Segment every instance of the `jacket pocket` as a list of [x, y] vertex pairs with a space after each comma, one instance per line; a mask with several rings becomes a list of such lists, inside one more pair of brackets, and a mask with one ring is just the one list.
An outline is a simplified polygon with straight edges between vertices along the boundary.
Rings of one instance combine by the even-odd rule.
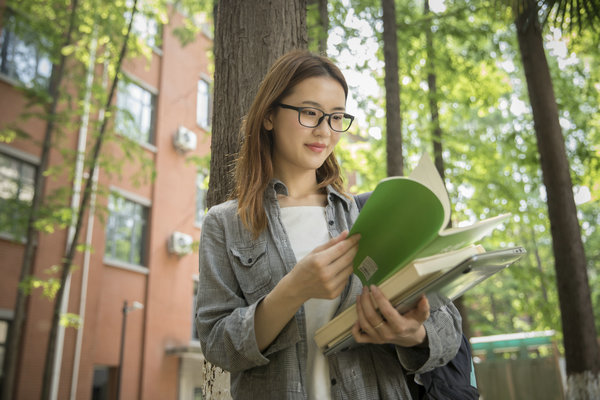
[[239, 284], [244, 294], [251, 295], [268, 285], [271, 280], [271, 275], [269, 267], [267, 252], [267, 245], [266, 241], [259, 241], [250, 246], [245, 245], [238, 245], [234, 244], [231, 249], [231, 253], [233, 257], [233, 263], [236, 276]]

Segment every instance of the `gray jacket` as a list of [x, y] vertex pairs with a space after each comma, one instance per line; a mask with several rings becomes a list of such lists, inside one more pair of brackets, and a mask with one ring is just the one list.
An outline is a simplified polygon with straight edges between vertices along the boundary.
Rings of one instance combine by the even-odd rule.
[[[211, 208], [204, 219], [200, 245], [200, 269], [196, 311], [196, 324], [203, 352], [207, 360], [231, 373], [231, 393], [235, 399], [307, 399], [305, 387], [306, 377], [307, 341], [305, 325], [305, 314], [302, 306], [269, 347], [262, 352], [258, 350], [254, 329], [254, 318], [257, 305], [297, 263], [280, 217], [277, 193], [287, 194], [287, 189], [282, 182], [274, 180], [265, 191], [265, 208], [268, 219], [268, 228], [256, 239], [246, 230], [237, 214], [237, 201], [229, 201]], [[460, 315], [451, 303], [447, 305], [434, 305], [429, 319], [424, 323], [428, 340], [428, 347], [410, 348], [388, 345], [364, 345], [328, 357], [331, 381], [332, 399], [410, 399], [403, 369], [412, 373], [425, 372], [452, 359], [458, 350], [461, 340]], [[356, 203], [328, 186], [326, 214], [332, 238], [351, 226], [358, 214]], [[336, 315], [352, 304], [362, 289], [361, 281], [353, 274], [341, 296], [341, 302]]]

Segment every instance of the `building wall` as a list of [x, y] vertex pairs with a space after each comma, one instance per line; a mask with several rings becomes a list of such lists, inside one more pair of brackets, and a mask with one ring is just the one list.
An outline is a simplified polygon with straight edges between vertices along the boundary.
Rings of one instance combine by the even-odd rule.
[[[93, 218], [92, 247], [86, 281], [83, 254], [78, 254], [71, 277], [67, 312], [83, 315], [81, 355], [77, 370], [75, 399], [91, 399], [95, 366], [118, 367], [124, 301], [143, 303], [145, 308], [127, 314], [121, 394], [122, 399], [178, 399], [181, 376], [190, 376], [181, 372], [181, 356], [166, 354], [169, 348], [190, 346], [194, 277], [197, 273], [197, 253], [177, 257], [167, 252], [167, 239], [176, 230], [199, 240], [200, 228], [195, 223], [196, 167], [185, 160], [191, 155], [207, 155], [210, 149], [209, 133], [196, 123], [197, 79], [210, 79], [208, 52], [212, 44], [210, 37], [200, 34], [195, 42], [182, 47], [172, 33], [173, 25], [181, 24], [182, 18], [177, 13], [164, 29], [162, 50], [153, 52], [150, 62], [143, 58], [127, 61], [123, 67], [129, 77], [156, 91], [157, 97], [154, 146], [144, 147], [144, 156], [152, 161], [156, 169], [156, 180], [136, 185], [133, 178], [140, 168], [136, 163], [128, 163], [121, 172], [121, 177], [100, 172], [100, 184], [130, 193], [151, 203], [149, 211], [149, 233], [147, 239], [147, 272], [132, 270], [105, 260], [104, 255], [107, 216]], [[28, 298], [27, 318], [23, 350], [20, 361], [17, 399], [39, 398], [53, 304], [36, 291]], [[13, 309], [24, 244], [0, 237], [0, 275], [0, 309], [8, 312]], [[66, 230], [41, 236], [35, 263], [35, 274], [46, 277], [44, 270], [60, 261], [66, 242]], [[71, 394], [77, 336], [77, 329], [65, 328], [58, 399], [68, 399]], [[23, 110], [24, 100], [11, 81], [0, 77], [0, 126], [15, 120]], [[172, 137], [179, 126], [184, 126], [198, 134], [198, 147], [194, 152], [183, 154], [175, 150]], [[32, 140], [18, 140], [6, 146], [38, 158], [41, 150]], [[38, 140], [43, 137], [45, 125], [39, 121], [28, 121], [23, 127]], [[107, 143], [104, 150], [116, 155], [123, 151], [117, 143]], [[69, 180], [65, 177], [48, 183], [47, 192]], [[67, 142], [72, 149], [76, 147], [77, 132], [67, 135]], [[98, 207], [107, 207], [107, 197], [97, 196]], [[52, 152], [51, 164], [61, 163], [59, 152]], [[84, 308], [80, 309], [81, 296], [86, 295]], [[86, 221], [82, 235], [85, 239]]]

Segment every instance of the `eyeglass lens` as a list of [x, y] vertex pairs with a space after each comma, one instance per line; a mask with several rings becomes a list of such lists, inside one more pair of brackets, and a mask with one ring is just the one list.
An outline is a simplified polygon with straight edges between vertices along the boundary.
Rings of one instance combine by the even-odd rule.
[[[316, 127], [321, 121], [325, 114], [320, 110], [312, 108], [303, 108], [299, 113], [299, 122], [306, 127]], [[339, 113], [331, 113], [327, 119], [330, 126], [333, 130], [342, 132], [348, 130], [352, 122], [352, 118], [348, 118], [345, 113], [339, 112]]]

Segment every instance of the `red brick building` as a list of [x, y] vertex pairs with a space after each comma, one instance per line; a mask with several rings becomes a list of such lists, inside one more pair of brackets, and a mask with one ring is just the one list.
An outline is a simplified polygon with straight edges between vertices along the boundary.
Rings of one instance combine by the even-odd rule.
[[[81, 328], [62, 328], [58, 340], [57, 374], [54, 378], [53, 399], [111, 399], [116, 397], [121, 355], [123, 368], [120, 389], [121, 399], [196, 399], [201, 397], [202, 367], [200, 348], [193, 331], [193, 300], [198, 271], [197, 254], [189, 251], [190, 240], [199, 240], [204, 204], [204, 172], [187, 160], [191, 155], [202, 156], [209, 154], [210, 106], [211, 81], [208, 54], [213, 43], [208, 33], [200, 33], [194, 42], [183, 47], [173, 33], [173, 27], [182, 23], [181, 15], [174, 15], [169, 24], [160, 29], [153, 23], [139, 24], [152, 40], [158, 35], [150, 61], [144, 58], [128, 60], [123, 68], [127, 79], [120, 86], [116, 98], [117, 105], [129, 111], [131, 120], [117, 114], [115, 120], [116, 131], [138, 142], [145, 159], [153, 164], [157, 178], [136, 184], [139, 162], [126, 162], [119, 174], [108, 175], [101, 168], [98, 178], [99, 186], [109, 189], [110, 195], [96, 195], [95, 208], [108, 210], [102, 218], [92, 215], [86, 219], [81, 239], [90, 243], [93, 250], [78, 254], [68, 285], [68, 301], [63, 310], [80, 316]], [[12, 321], [24, 247], [23, 218], [33, 196], [33, 179], [40, 162], [41, 149], [37, 143], [44, 137], [45, 124], [38, 120], [27, 120], [20, 127], [31, 135], [32, 140], [17, 139], [10, 143], [0, 142], [0, 249], [0, 357], [4, 356], [7, 330]], [[10, 14], [5, 11], [0, 43], [0, 129], [15, 121], [25, 108], [25, 99], [18, 88], [49, 77], [51, 65], [30, 43], [11, 33]], [[25, 329], [17, 374], [16, 399], [37, 399], [40, 395], [53, 304], [37, 288], [27, 299]], [[59, 264], [67, 242], [67, 230], [41, 235], [34, 264], [34, 275], [45, 278], [49, 267]], [[62, 144], [76, 150], [79, 141], [91, 138], [92, 131], [84, 129], [67, 134]], [[48, 179], [46, 193], [60, 186], [74, 184], [67, 179]], [[119, 156], [123, 151], [116, 140], [102, 150]], [[60, 153], [53, 149], [49, 165], [55, 165], [62, 160]], [[126, 320], [125, 336], [121, 338], [124, 316]]]

